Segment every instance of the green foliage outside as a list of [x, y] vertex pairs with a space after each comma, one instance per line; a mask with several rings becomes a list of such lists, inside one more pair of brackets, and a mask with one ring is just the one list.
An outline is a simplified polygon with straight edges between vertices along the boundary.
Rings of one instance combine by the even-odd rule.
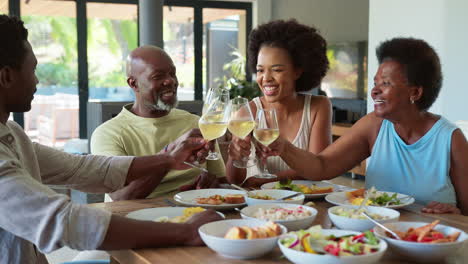
[[357, 65], [355, 65], [344, 63], [337, 59], [335, 55], [335, 50], [327, 50], [327, 55], [329, 62], [329, 70], [326, 77], [324, 79], [325, 82], [333, 82], [335, 87], [339, 87], [346, 90], [355, 91], [356, 89], [357, 80], [358, 76], [357, 71]]
[[246, 66], [246, 59], [240, 52], [235, 50], [231, 54], [235, 58], [230, 62], [225, 64], [223, 69], [228, 72], [228, 75], [223, 76], [222, 80], [216, 80], [219, 84], [219, 86], [230, 90], [230, 95], [232, 99], [239, 96], [244, 97], [250, 100], [254, 98], [262, 95], [257, 83], [253, 81], [247, 81], [245, 72]]
[[[40, 62], [37, 67], [36, 73], [40, 81], [39, 88], [48, 86], [63, 87], [77, 86], [78, 72], [77, 57], [77, 30], [76, 19], [67, 17], [25, 16], [21, 18], [23, 19], [29, 31], [29, 39], [32, 44]], [[125, 71], [125, 58], [129, 51], [137, 47], [137, 22], [130, 20], [88, 19], [88, 53], [95, 53], [105, 48], [109, 52], [119, 58], [121, 63], [105, 74], [95, 74], [95, 69], [101, 65], [93, 65], [93, 61], [88, 61], [89, 65], [89, 71], [90, 87], [117, 87], [126, 86]]]

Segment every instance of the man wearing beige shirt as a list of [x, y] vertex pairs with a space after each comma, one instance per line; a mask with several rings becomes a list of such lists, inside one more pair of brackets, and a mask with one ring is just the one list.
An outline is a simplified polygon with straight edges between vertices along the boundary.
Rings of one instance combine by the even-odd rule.
[[8, 119], [11, 112], [25, 112], [30, 110], [33, 97], [38, 81], [34, 73], [37, 61], [27, 38], [27, 31], [19, 19], [0, 15], [0, 35], [5, 37], [0, 43], [0, 243], [0, 263], [29, 264], [48, 263], [43, 254], [65, 246], [80, 250], [96, 249], [107, 250], [178, 245], [202, 245], [197, 229], [201, 224], [219, 219], [218, 215], [212, 211], [199, 214], [185, 224], [158, 223], [149, 221], [141, 221], [124, 218], [99, 209], [72, 203], [67, 196], [56, 193], [45, 185], [60, 185], [89, 192], [110, 192], [120, 188], [143, 176], [153, 175], [157, 178], [164, 177], [167, 170], [188, 168], [181, 162], [194, 160], [194, 155], [206, 155], [205, 147], [206, 142], [199, 138], [186, 134], [169, 146], [167, 152], [159, 155], [139, 157], [116, 157], [72, 155], [31, 142], [20, 126]]

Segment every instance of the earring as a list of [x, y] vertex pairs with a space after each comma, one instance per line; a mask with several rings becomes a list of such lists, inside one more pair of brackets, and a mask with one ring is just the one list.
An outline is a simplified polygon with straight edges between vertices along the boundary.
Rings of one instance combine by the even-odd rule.
[[413, 98], [410, 98], [410, 99], [411, 104], [415, 104], [413, 103], [415, 102]]

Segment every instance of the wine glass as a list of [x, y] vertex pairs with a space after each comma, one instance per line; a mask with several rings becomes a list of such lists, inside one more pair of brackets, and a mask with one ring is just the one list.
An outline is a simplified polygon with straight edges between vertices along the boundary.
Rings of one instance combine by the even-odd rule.
[[[226, 132], [230, 116], [229, 115], [230, 107], [229, 96], [229, 92], [226, 93], [222, 92], [212, 96], [206, 106], [201, 118], [199, 120], [199, 127], [204, 139], [210, 141], [223, 136]], [[220, 154], [216, 152], [212, 152], [210, 149], [208, 156], [205, 158], [208, 160], [218, 160]]]
[[[263, 145], [267, 146], [276, 140], [279, 136], [279, 130], [276, 113], [275, 109], [259, 109], [257, 113], [256, 124], [254, 131], [254, 135], [255, 139]], [[269, 179], [278, 177], [276, 175], [269, 173], [267, 166], [267, 161], [266, 158], [263, 165], [263, 170], [260, 175], [255, 176], [258, 178], [264, 178]]]
[[[250, 108], [248, 99], [240, 97], [231, 100], [231, 117], [228, 126], [229, 131], [234, 135], [239, 138], [244, 139], [251, 133], [255, 126], [255, 122]], [[235, 160], [233, 163], [234, 166], [238, 168], [247, 168], [252, 166], [256, 164], [255, 160], [249, 159], [249, 157], [244, 157], [240, 160]]]
[[[220, 97], [229, 97], [229, 91], [230, 90], [219, 87], [215, 88], [210, 88], [206, 94], [204, 102], [202, 111], [202, 115], [204, 114], [212, 101]], [[217, 139], [217, 143], [221, 145], [222, 144], [229, 144], [229, 138], [231, 137], [227, 137], [227, 135], [224, 136]]]
[[229, 90], [222, 88], [210, 88], [206, 94], [205, 97], [202, 111], [202, 115], [204, 114], [209, 106], [212, 102], [214, 100], [220, 97], [225, 97], [225, 96], [229, 97]]

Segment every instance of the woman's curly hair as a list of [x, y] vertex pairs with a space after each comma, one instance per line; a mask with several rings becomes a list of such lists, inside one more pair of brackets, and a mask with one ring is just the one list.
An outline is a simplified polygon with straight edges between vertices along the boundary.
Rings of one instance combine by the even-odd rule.
[[415, 102], [419, 109], [425, 111], [434, 103], [437, 98], [441, 88], [443, 79], [439, 57], [433, 48], [426, 42], [424, 40], [412, 38], [395, 38], [383, 42], [376, 48], [376, 53], [379, 64], [380, 64], [386, 60], [393, 60], [401, 64], [402, 66], [409, 85], [420, 86], [423, 88], [423, 93], [421, 98]]
[[287, 50], [292, 59], [294, 66], [303, 70], [302, 74], [296, 81], [296, 91], [306, 91], [318, 86], [328, 70], [329, 62], [326, 55], [327, 45], [326, 41], [318, 32], [315, 28], [298, 23], [295, 19], [285, 21], [281, 20], [273, 21], [259, 26], [250, 33], [249, 38], [248, 50], [249, 56], [249, 66], [254, 73], [257, 65], [258, 53], [263, 46], [282, 48]]

